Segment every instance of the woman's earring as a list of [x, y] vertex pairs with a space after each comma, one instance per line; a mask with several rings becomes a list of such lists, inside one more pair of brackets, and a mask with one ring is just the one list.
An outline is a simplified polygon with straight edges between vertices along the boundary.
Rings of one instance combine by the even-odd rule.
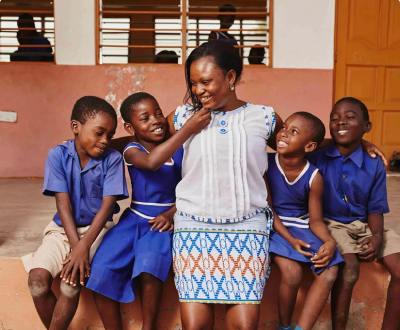
[[236, 87], [232, 84], [231, 86], [230, 84], [230, 90], [232, 90], [232, 92], [235, 88]]

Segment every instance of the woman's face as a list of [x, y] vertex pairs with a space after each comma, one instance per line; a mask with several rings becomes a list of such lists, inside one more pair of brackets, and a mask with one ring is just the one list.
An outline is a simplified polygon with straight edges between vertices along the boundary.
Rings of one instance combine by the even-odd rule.
[[216, 65], [214, 63], [212, 57], [205, 57], [193, 62], [190, 67], [190, 80], [192, 87], [191, 89], [193, 94], [199, 99], [205, 109], [218, 110], [224, 107], [228, 99], [235, 93], [230, 90], [230, 85], [234, 84], [236, 73], [232, 70], [226, 74]]

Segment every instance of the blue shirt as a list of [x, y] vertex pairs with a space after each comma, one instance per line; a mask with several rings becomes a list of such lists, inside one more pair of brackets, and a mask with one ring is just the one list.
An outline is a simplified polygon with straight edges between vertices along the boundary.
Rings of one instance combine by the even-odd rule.
[[[79, 158], [75, 148], [74, 140], [63, 143], [50, 150], [45, 167], [45, 174], [43, 194], [47, 196], [55, 196], [55, 193], [60, 192], [69, 194], [73, 210], [73, 215], [77, 227], [89, 226], [102, 205], [102, 200], [104, 196], [117, 196], [117, 200], [125, 199], [129, 197], [126, 184], [124, 166], [121, 154], [111, 148], [107, 148], [101, 156], [97, 158], [91, 158], [83, 170], [81, 168]], [[53, 220], [57, 225], [62, 226], [58, 211], [54, 216]], [[119, 213], [119, 206], [116, 203], [113, 213]], [[112, 216], [107, 220], [112, 222]]]
[[366, 221], [368, 214], [373, 213], [383, 214], [389, 212], [387, 199], [386, 180], [386, 170], [382, 162], [379, 158], [372, 158], [359, 146], [357, 150], [347, 157], [342, 156], [334, 144], [307, 155], [307, 157], [319, 170], [323, 176], [324, 182], [323, 207], [323, 216], [344, 223], [350, 223], [356, 220]]

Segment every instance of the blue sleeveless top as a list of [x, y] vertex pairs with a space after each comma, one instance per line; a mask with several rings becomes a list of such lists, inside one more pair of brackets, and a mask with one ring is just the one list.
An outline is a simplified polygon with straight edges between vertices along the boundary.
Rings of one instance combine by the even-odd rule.
[[232, 39], [230, 38], [225, 34], [224, 33], [219, 31], [215, 31], [217, 38], [217, 40], [221, 40], [229, 43], [234, 46], [237, 46], [238, 44], [236, 40], [237, 39]]
[[280, 166], [278, 158], [278, 154], [270, 153], [268, 156], [268, 163], [267, 180], [271, 191], [272, 203], [273, 208], [280, 218], [285, 226], [293, 226], [301, 228], [309, 228], [309, 216], [308, 205], [310, 188], [313, 180], [318, 171], [316, 167], [307, 161], [307, 164], [297, 178], [293, 182], [289, 182]]
[[[141, 216], [147, 218], [153, 218], [170, 209], [175, 203], [175, 190], [176, 186], [181, 179], [181, 175], [183, 152], [183, 147], [181, 147], [172, 158], [172, 161], [164, 164], [158, 170], [154, 171], [139, 169], [125, 161], [127, 165], [132, 185], [132, 193], [131, 210]], [[137, 148], [145, 152], [149, 152], [143, 146], [138, 143], [130, 143], [124, 148], [124, 152], [130, 148]]]

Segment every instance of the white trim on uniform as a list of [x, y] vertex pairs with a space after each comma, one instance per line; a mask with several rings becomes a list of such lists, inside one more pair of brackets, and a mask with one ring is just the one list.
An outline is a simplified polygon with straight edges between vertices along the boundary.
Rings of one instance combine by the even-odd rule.
[[309, 183], [310, 189], [312, 184], [312, 183], [314, 179], [318, 172], [318, 168], [316, 168], [312, 174], [310, 178]]
[[276, 153], [275, 160], [278, 168], [281, 173], [284, 177], [286, 181], [289, 185], [293, 185], [298, 182], [301, 178], [307, 171], [310, 165], [309, 161], [307, 160], [306, 159], [307, 163], [297, 178], [292, 182], [289, 181], [286, 176], [280, 165], [278, 157], [278, 153]]

